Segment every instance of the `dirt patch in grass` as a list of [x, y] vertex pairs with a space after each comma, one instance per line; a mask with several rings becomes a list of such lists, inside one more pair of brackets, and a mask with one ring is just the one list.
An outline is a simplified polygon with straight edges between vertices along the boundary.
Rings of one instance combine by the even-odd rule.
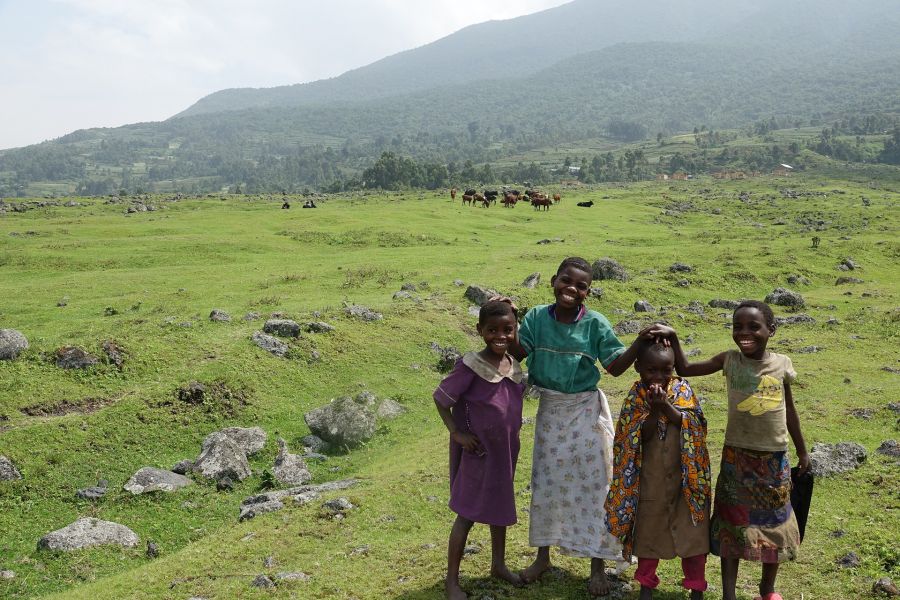
[[209, 382], [193, 381], [181, 386], [175, 390], [171, 399], [167, 399], [158, 405], [171, 407], [173, 414], [187, 407], [196, 407], [208, 413], [231, 417], [235, 417], [246, 407], [250, 404], [250, 391], [242, 386], [230, 385], [220, 379]]
[[114, 402], [109, 398], [88, 397], [74, 402], [67, 400], [63, 400], [53, 403], [42, 403], [24, 407], [19, 409], [24, 415], [35, 417], [62, 416], [73, 413], [86, 414], [92, 413]]

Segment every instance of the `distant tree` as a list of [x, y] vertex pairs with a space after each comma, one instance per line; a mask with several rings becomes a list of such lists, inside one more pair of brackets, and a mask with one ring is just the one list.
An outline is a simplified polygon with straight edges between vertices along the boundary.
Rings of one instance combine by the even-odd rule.
[[900, 126], [895, 126], [889, 137], [884, 141], [884, 149], [879, 153], [878, 158], [879, 162], [897, 165], [900, 165]]

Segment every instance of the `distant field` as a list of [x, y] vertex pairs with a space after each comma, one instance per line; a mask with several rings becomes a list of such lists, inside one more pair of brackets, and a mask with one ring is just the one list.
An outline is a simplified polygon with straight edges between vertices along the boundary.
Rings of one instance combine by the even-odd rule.
[[[310, 598], [423, 600], [440, 597], [449, 525], [446, 435], [430, 397], [439, 379], [430, 342], [463, 350], [479, 348], [468, 303], [454, 280], [489, 286], [516, 297], [522, 307], [550, 302], [549, 279], [564, 256], [614, 257], [631, 273], [629, 282], [595, 282], [604, 294], [588, 303], [612, 320], [664, 318], [706, 356], [731, 348], [728, 311], [707, 306], [710, 299], [762, 298], [779, 285], [802, 293], [815, 323], [780, 327], [771, 347], [791, 355], [800, 377], [795, 394], [807, 443], [856, 441], [869, 451], [868, 461], [856, 472], [818, 482], [800, 561], [784, 566], [778, 584], [785, 599], [869, 598], [873, 579], [887, 575], [900, 581], [900, 466], [874, 451], [883, 441], [900, 437], [900, 415], [888, 408], [900, 388], [900, 274], [900, 185], [860, 177], [758, 178], [727, 183], [710, 179], [593, 187], [568, 193], [550, 210], [462, 207], [443, 192], [375, 193], [317, 199], [320, 208], [280, 210], [280, 197], [232, 196], [174, 201], [152, 196], [155, 211], [124, 214], [130, 200], [110, 205], [99, 199], [77, 199], [81, 206], [0, 213], [0, 328], [18, 328], [32, 345], [16, 362], [0, 361], [0, 454], [12, 457], [26, 479], [0, 485], [0, 568], [16, 571], [15, 580], [0, 579], [0, 597], [118, 598]], [[302, 415], [332, 398], [365, 390], [400, 401], [410, 412], [380, 426], [375, 438], [361, 449], [310, 465], [316, 482], [361, 476], [363, 484], [342, 494], [361, 507], [342, 521], [322, 520], [317, 503], [237, 522], [239, 502], [260, 490], [263, 470], [271, 470], [279, 435], [294, 449], [308, 431]], [[205, 435], [228, 425], [261, 426], [270, 434], [266, 448], [250, 461], [255, 474], [227, 493], [204, 481], [177, 493], [133, 497], [120, 486], [142, 465], [169, 468], [180, 459], [196, 457]], [[463, 586], [476, 598], [583, 598], [588, 562], [554, 555], [558, 568], [540, 584], [520, 591], [488, 579], [490, 546], [487, 529], [476, 526], [470, 539], [484, 549], [463, 562]], [[35, 550], [37, 539], [83, 515], [122, 522], [140, 535], [142, 545], [133, 550], [95, 550], [68, 555]], [[335, 332], [296, 339], [287, 358], [276, 358], [253, 345], [249, 338], [263, 323], [241, 320], [249, 311], [335, 325]], [[525, 425], [516, 485], [521, 523], [511, 529], [507, 553], [512, 567], [526, 567], [533, 553], [527, 544], [528, 482], [533, 425]], [[51, 358], [57, 348], [74, 344], [96, 354], [109, 338], [128, 351], [123, 371], [105, 363], [81, 373], [56, 369]], [[710, 422], [709, 444], [716, 473], [725, 427], [724, 382], [719, 376], [694, 379]], [[187, 405], [176, 400], [175, 389], [192, 381], [221, 382], [247, 399], [247, 404]], [[312, 580], [280, 584], [275, 593], [250, 587], [256, 574], [303, 570]], [[662, 566], [659, 599], [681, 598], [677, 563]], [[600, 381], [616, 412], [634, 372]], [[74, 491], [108, 478], [111, 492], [95, 505], [75, 498]], [[739, 599], [753, 599], [760, 568], [744, 564], [739, 575]], [[366, 305], [385, 314], [382, 321], [366, 324], [344, 314], [344, 303]], [[660, 311], [652, 317], [632, 313], [635, 300], [646, 299]], [[711, 599], [720, 595], [718, 564], [710, 559]], [[861, 559], [859, 567], [843, 569], [835, 561], [852, 550]], [[416, 284], [415, 300], [392, 299], [403, 283]], [[216, 307], [232, 314], [231, 323], [211, 323], [207, 316]], [[535, 290], [521, 288], [523, 278], [540, 271], [543, 283]], [[147, 539], [159, 543], [161, 557], [149, 560], [143, 550]], [[836, 269], [849, 256], [861, 267], [850, 274]], [[668, 271], [676, 260], [694, 266], [689, 274]], [[863, 284], [834, 285], [841, 275], [857, 276]], [[809, 284], [787, 285], [790, 275], [804, 276]], [[686, 310], [694, 300], [704, 306], [703, 315]], [[596, 204], [587, 210], [574, 204], [590, 198]], [[262, 566], [267, 555], [278, 561], [273, 569]], [[530, 399], [525, 414], [533, 417], [537, 404]]]

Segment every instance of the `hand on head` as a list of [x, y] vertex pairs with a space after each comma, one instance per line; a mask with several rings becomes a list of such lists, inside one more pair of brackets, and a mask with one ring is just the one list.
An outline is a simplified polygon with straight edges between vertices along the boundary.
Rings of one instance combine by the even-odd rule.
[[673, 328], [661, 323], [652, 323], [639, 332], [638, 337], [653, 343], [660, 343], [666, 346], [671, 346], [671, 338], [675, 337], [676, 333]]
[[512, 300], [512, 299], [506, 296], [498, 295], [494, 295], [487, 300], [490, 302], [496, 301], [500, 302], [504, 302], [512, 306], [512, 308], [518, 313], [518, 308]]

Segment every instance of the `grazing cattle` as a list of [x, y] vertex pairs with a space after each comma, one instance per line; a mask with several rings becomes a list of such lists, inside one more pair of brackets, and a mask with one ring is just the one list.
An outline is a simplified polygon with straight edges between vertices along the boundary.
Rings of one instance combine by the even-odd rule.
[[290, 204], [288, 201], [284, 201], [281, 208], [284, 209], [290, 209]]
[[552, 203], [551, 199], [544, 197], [532, 197], [531, 203], [535, 210], [549, 210]]
[[475, 194], [471, 195], [467, 193], [462, 196], [462, 204], [465, 205], [467, 204], [472, 205], [474, 200], [474, 195]]
[[465, 189], [465, 195], [475, 196], [475, 195], [477, 192], [477, 190], [469, 188], [471, 189]]
[[561, 200], [561, 195], [557, 193], [553, 195], [553, 199], [554, 203], [559, 204]]
[[502, 202], [505, 208], [513, 208], [518, 201], [518, 196], [511, 193], [506, 193]]
[[450, 189], [451, 200], [455, 200], [457, 193], [457, 188], [454, 187]]
[[493, 203], [495, 203], [499, 195], [499, 192], [495, 190], [484, 190], [484, 197]]
[[309, 200], [305, 201], [302, 207], [303, 208], [317, 208], [313, 200]]
[[481, 202], [483, 207], [489, 207], [491, 203], [489, 199], [487, 199], [484, 195], [480, 193], [476, 193], [474, 197], [474, 202]]
[[812, 247], [814, 248], [818, 248], [820, 243], [820, 237], [815, 235], [812, 239]]
[[579, 202], [578, 201], [577, 206], [582, 207], [590, 207], [594, 205], [593, 201], [585, 201], [583, 202]]

